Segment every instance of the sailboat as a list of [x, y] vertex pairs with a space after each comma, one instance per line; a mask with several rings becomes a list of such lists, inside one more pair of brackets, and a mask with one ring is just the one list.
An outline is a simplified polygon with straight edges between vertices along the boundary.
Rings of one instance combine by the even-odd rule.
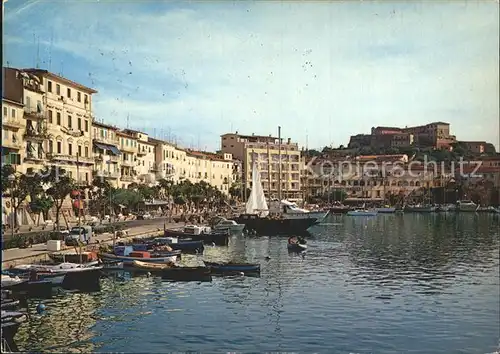
[[271, 216], [269, 210], [260, 178], [260, 173], [257, 168], [257, 164], [254, 162], [252, 168], [252, 187], [251, 192], [246, 204], [246, 213], [241, 215], [233, 220], [240, 224], [245, 224], [245, 230], [261, 235], [282, 235], [307, 234], [307, 229], [316, 223], [317, 219], [308, 217], [300, 218], [285, 218], [281, 213]]

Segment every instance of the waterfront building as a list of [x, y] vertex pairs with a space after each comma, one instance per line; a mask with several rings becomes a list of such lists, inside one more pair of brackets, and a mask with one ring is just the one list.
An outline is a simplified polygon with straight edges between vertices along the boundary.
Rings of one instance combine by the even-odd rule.
[[137, 139], [134, 134], [122, 130], [117, 132], [121, 154], [120, 157], [120, 168], [117, 174], [119, 179], [121, 188], [126, 188], [132, 183], [136, 183], [137, 172], [135, 167], [136, 167], [138, 147], [138, 143]]
[[125, 129], [124, 133], [128, 134], [137, 140], [137, 151], [135, 161], [135, 180], [137, 183], [141, 183], [149, 185], [154, 185], [156, 182], [156, 146], [154, 142], [150, 140], [148, 134], [130, 129]]
[[[278, 197], [280, 191], [282, 198], [297, 199], [302, 199], [301, 181], [300, 177], [301, 171], [301, 154], [297, 143], [292, 143], [290, 138], [284, 141], [272, 136], [248, 135], [244, 135], [236, 133], [228, 133], [221, 136], [221, 151], [224, 153], [230, 153], [236, 159], [241, 160], [242, 172], [242, 182], [246, 188], [251, 188], [252, 172], [252, 165], [255, 160], [261, 175], [261, 179], [266, 197]], [[281, 161], [281, 179], [279, 175], [280, 167], [280, 159]], [[281, 180], [281, 186], [278, 185]]]
[[121, 154], [122, 155], [118, 145], [120, 144], [118, 135], [119, 129], [116, 127], [94, 120], [92, 124], [93, 150], [94, 166], [94, 176], [96, 177], [105, 179], [112, 187], [119, 187]]

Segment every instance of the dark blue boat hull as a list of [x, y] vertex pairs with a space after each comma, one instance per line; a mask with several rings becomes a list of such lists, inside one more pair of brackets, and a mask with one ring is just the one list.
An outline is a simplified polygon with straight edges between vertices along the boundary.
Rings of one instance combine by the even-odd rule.
[[205, 262], [206, 266], [210, 268], [213, 272], [221, 273], [232, 272], [244, 272], [242, 273], [249, 272], [260, 272], [260, 265], [258, 264], [221, 264], [215, 263]]

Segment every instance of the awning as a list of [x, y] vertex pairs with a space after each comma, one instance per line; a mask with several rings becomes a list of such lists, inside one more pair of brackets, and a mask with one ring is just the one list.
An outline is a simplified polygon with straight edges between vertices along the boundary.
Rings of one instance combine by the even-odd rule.
[[94, 142], [94, 146], [103, 150], [107, 150], [111, 151], [114, 155], [121, 155], [121, 151], [116, 147], [112, 145], [101, 143]]

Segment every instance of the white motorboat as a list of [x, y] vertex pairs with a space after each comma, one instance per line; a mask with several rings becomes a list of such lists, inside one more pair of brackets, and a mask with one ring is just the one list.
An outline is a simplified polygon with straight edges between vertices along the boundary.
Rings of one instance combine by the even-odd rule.
[[357, 209], [355, 210], [350, 211], [346, 214], [349, 216], [374, 216], [378, 215], [377, 210]]
[[479, 205], [470, 200], [462, 200], [457, 202], [458, 210], [458, 211], [463, 212], [475, 212], [479, 209]]
[[27, 280], [19, 278], [18, 276], [12, 276], [4, 274], [2, 274], [1, 281], [1, 285], [2, 289], [10, 287], [26, 282]]
[[414, 205], [407, 205], [404, 207], [404, 211], [407, 212], [411, 212], [428, 213], [432, 213], [436, 211], [437, 207], [431, 205], [423, 204], [418, 204]]
[[316, 222], [320, 222], [327, 217], [330, 211], [310, 211], [306, 209], [299, 208], [296, 203], [291, 202], [287, 200], [283, 200], [279, 201], [275, 200], [270, 202], [270, 211], [277, 212], [282, 215], [283, 218], [288, 219], [310, 219], [308, 218], [316, 219]]
[[245, 224], [239, 224], [237, 223], [233, 220], [228, 220], [224, 218], [222, 218], [214, 227], [215, 230], [228, 230], [232, 233], [242, 233], [245, 227]]

